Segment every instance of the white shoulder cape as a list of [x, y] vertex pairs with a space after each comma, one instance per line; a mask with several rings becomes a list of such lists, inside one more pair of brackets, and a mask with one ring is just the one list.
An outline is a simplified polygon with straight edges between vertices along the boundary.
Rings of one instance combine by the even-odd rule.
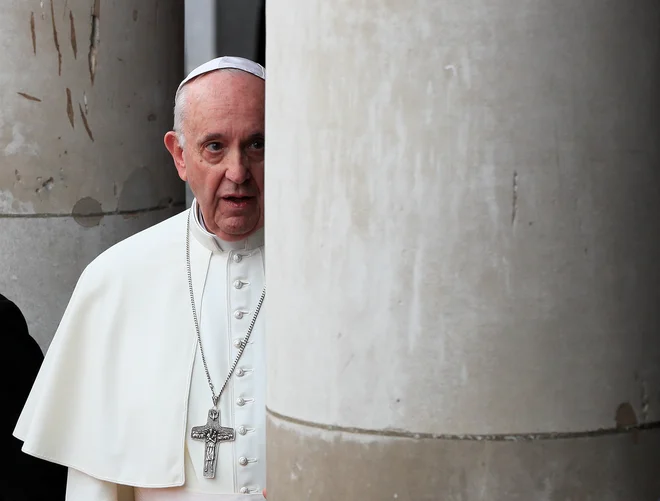
[[[146, 487], [167, 487], [184, 484], [184, 448], [189, 388], [196, 347], [196, 339], [190, 304], [185, 257], [186, 224], [190, 211], [184, 212], [116, 244], [93, 261], [81, 275], [14, 432], [24, 443], [23, 449], [26, 453], [76, 469], [95, 478], [123, 485]], [[191, 236], [190, 240], [194, 290], [198, 301], [204, 287], [211, 251]]]

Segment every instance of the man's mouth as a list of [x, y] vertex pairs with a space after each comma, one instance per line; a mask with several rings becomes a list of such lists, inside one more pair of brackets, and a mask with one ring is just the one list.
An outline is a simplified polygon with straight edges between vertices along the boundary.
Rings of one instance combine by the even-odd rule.
[[251, 196], [243, 195], [232, 195], [228, 196], [222, 196], [222, 200], [233, 206], [238, 208], [246, 206], [255, 200], [255, 197]]

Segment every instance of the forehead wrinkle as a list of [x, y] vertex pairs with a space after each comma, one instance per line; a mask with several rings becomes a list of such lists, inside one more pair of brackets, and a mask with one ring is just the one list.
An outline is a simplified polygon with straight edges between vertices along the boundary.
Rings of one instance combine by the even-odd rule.
[[194, 144], [199, 144], [199, 139], [206, 136], [210, 133], [220, 133], [229, 134], [235, 125], [234, 121], [238, 115], [252, 115], [249, 127], [251, 133], [258, 129], [263, 136], [264, 126], [265, 104], [265, 82], [254, 75], [238, 70], [226, 69], [202, 75], [191, 81], [186, 86], [186, 95], [187, 105], [186, 116], [182, 125], [184, 136], [190, 136], [190, 141]]
[[262, 100], [246, 98], [239, 94], [233, 92], [227, 93], [215, 91], [204, 93], [199, 93], [191, 103], [191, 108], [190, 119], [198, 124], [209, 119], [213, 121], [235, 120], [240, 117], [243, 120], [249, 117], [261, 123], [264, 121], [264, 105]]
[[[220, 98], [224, 101], [230, 101], [233, 97], [238, 97], [237, 101], [243, 102], [256, 100], [263, 101], [265, 96], [265, 91], [264, 81], [255, 76], [240, 70], [228, 69], [224, 69], [202, 75], [198, 77], [189, 83], [190, 89], [190, 94], [197, 101]], [[254, 92], [252, 88], [256, 83], [260, 88], [259, 92]], [[235, 95], [240, 93], [240, 97]]]
[[[191, 128], [193, 118], [203, 112], [209, 101], [218, 101], [231, 102], [235, 96], [237, 103], [244, 103], [258, 106], [262, 121], [264, 120], [265, 110], [265, 81], [254, 75], [236, 68], [226, 68], [199, 75], [178, 90], [176, 103], [180, 103], [175, 108], [174, 128], [181, 133], [182, 146]], [[195, 108], [194, 113], [190, 108]], [[240, 92], [240, 96], [235, 95]]]

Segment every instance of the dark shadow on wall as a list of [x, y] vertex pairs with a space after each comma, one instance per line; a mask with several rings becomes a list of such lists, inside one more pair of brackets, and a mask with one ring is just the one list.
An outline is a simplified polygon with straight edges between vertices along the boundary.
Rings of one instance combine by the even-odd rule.
[[265, 0], [261, 4], [259, 21], [260, 25], [259, 26], [257, 46], [258, 52], [257, 51], [256, 61], [260, 64], [265, 67], [266, 65], [265, 61], [266, 51], [266, 30], [265, 7]]
[[215, 35], [216, 52], [218, 56], [229, 55], [245, 57], [253, 60], [265, 66], [265, 0], [218, 0], [216, 4], [216, 30]]

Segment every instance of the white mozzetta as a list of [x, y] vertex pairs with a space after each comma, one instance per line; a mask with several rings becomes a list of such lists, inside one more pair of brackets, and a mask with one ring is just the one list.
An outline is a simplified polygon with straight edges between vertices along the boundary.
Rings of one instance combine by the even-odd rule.
[[[158, 499], [149, 488], [185, 487], [155, 491], [164, 495], [244, 493], [259, 494], [265, 485], [265, 446], [264, 413], [265, 391], [263, 307], [234, 376], [223, 393], [219, 403], [223, 426], [237, 427], [236, 441], [218, 445], [218, 465], [215, 479], [202, 478], [203, 443], [190, 439], [190, 427], [205, 424], [212, 399], [199, 352], [192, 318], [185, 264], [187, 211], [113, 246], [90, 264], [82, 274], [15, 431], [27, 453], [73, 468], [98, 481], [141, 487], [135, 494], [143, 499]], [[220, 242], [193, 217], [190, 238], [193, 287], [200, 320], [201, 335], [211, 377], [217, 391], [221, 387], [237, 351], [232, 341], [244, 337], [264, 284], [263, 229], [239, 243]]]

